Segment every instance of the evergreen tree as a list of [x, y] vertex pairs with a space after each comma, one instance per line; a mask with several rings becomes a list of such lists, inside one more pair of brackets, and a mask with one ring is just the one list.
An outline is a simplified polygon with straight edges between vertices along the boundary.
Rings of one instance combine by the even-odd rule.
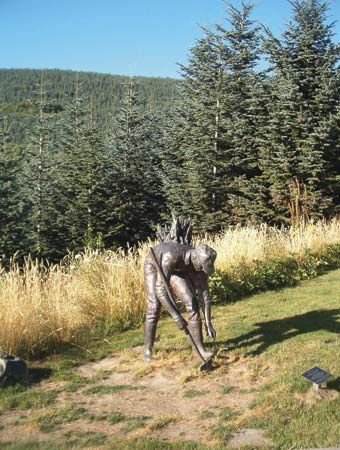
[[109, 144], [111, 149], [112, 167], [109, 183], [111, 194], [106, 203], [107, 219], [107, 231], [105, 237], [106, 246], [133, 244], [148, 237], [159, 220], [162, 210], [163, 200], [160, 179], [158, 172], [158, 155], [155, 138], [156, 123], [154, 118], [144, 112], [138, 92], [138, 87], [135, 81], [131, 78], [128, 82], [124, 83], [123, 88], [125, 94]]
[[[215, 230], [219, 228], [223, 217], [225, 202], [222, 173], [223, 159], [223, 131], [225, 127], [225, 118], [221, 101], [223, 95], [225, 72], [221, 53], [226, 50], [222, 47], [217, 35], [208, 30], [204, 30], [204, 36], [198, 40], [194, 48], [192, 48], [188, 66], [181, 66], [184, 79], [181, 92], [182, 104], [177, 110], [176, 123], [176, 135], [172, 147], [175, 158], [180, 164], [174, 173], [174, 180], [178, 178], [175, 174], [180, 170], [183, 178], [177, 186], [178, 190], [177, 198], [181, 195], [181, 206], [175, 212], [190, 215], [197, 222], [196, 229], [205, 230]], [[173, 185], [175, 190], [177, 185]]]
[[224, 63], [228, 75], [224, 91], [223, 106], [228, 119], [225, 131], [224, 142], [225, 151], [224, 162], [225, 195], [228, 200], [230, 213], [227, 219], [229, 223], [250, 221], [250, 205], [249, 198], [253, 193], [254, 181], [261, 173], [258, 163], [259, 145], [261, 124], [266, 122], [266, 108], [264, 82], [264, 76], [256, 70], [260, 52], [259, 45], [259, 28], [251, 18], [254, 5], [247, 2], [243, 2], [240, 10], [229, 4], [227, 8], [229, 23], [228, 29], [218, 24], [217, 28], [221, 36], [224, 45], [229, 51], [223, 53], [228, 56]]
[[88, 117], [85, 132], [85, 146], [79, 162], [79, 168], [80, 174], [79, 181], [81, 185], [81, 189], [79, 195], [79, 202], [86, 206], [87, 212], [85, 239], [86, 246], [96, 248], [103, 245], [102, 239], [107, 230], [107, 212], [105, 209], [105, 201], [111, 193], [107, 185], [111, 168], [109, 154], [104, 144], [103, 134], [98, 125], [94, 103], [91, 97], [88, 107]]
[[58, 251], [64, 253], [68, 250], [75, 251], [80, 251], [87, 245], [95, 245], [103, 232], [103, 191], [105, 187], [107, 160], [104, 151], [101, 133], [96, 123], [93, 102], [86, 102], [81, 90], [82, 86], [77, 76], [74, 86], [73, 97], [65, 107], [65, 111], [60, 118], [57, 129], [58, 133], [56, 164], [54, 175], [55, 186], [54, 193], [54, 201], [56, 213], [55, 221], [58, 232]]
[[263, 130], [263, 144], [260, 163], [264, 176], [269, 182], [269, 202], [268, 207], [271, 211], [275, 222], [287, 221], [291, 214], [295, 218], [321, 217], [334, 209], [333, 196], [336, 169], [337, 147], [336, 112], [339, 99], [339, 85], [337, 63], [339, 56], [339, 47], [332, 44], [332, 33], [333, 25], [326, 23], [327, 4], [320, 0], [292, 0], [293, 19], [279, 41], [269, 33], [265, 48], [268, 53], [273, 73], [273, 79], [270, 99], [268, 124]]
[[237, 197], [244, 195], [240, 188], [241, 184], [240, 180], [248, 180], [258, 174], [256, 130], [261, 105], [257, 96], [256, 86], [260, 83], [260, 78], [255, 76], [254, 69], [258, 56], [258, 43], [257, 30], [250, 18], [252, 6], [245, 2], [240, 11], [229, 5], [228, 9], [230, 20], [229, 30], [218, 24], [214, 32], [204, 29], [204, 35], [192, 49], [188, 66], [182, 68], [184, 80], [182, 90], [182, 105], [177, 116], [177, 131], [173, 146], [177, 161], [183, 160], [181, 167], [183, 179], [179, 191], [186, 191], [179, 209], [197, 220], [203, 230], [217, 231], [230, 222], [240, 219], [241, 207], [235, 207]]
[[22, 168], [22, 154], [18, 147], [14, 145], [11, 136], [10, 124], [8, 122], [8, 117], [0, 117], [0, 263], [7, 265], [11, 256], [15, 254], [20, 257], [24, 250], [24, 226], [25, 210], [19, 183], [19, 179]]
[[43, 72], [41, 72], [40, 81], [36, 88], [35, 97], [32, 104], [37, 108], [38, 114], [29, 132], [29, 137], [25, 155], [24, 187], [23, 192], [28, 215], [26, 232], [27, 242], [27, 252], [38, 258], [52, 256], [54, 243], [53, 240], [53, 225], [52, 216], [54, 207], [51, 200], [51, 191], [52, 187], [51, 180], [52, 171], [51, 150], [51, 130], [49, 106], [47, 99], [46, 86]]
[[167, 221], [172, 211], [185, 216], [187, 213], [186, 208], [188, 203], [183, 201], [187, 195], [186, 185], [187, 173], [185, 165], [187, 159], [186, 154], [183, 150], [185, 147], [187, 140], [191, 135], [190, 128], [191, 120], [189, 120], [190, 116], [190, 111], [187, 103], [180, 94], [185, 95], [181, 88], [178, 87], [178, 94], [174, 99], [172, 107], [169, 113], [163, 122], [162, 151], [160, 161], [160, 171], [166, 204], [163, 220]]

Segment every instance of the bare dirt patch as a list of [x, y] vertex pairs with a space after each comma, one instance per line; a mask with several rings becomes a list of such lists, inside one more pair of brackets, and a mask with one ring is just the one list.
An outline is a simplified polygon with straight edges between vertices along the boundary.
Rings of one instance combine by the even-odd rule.
[[272, 445], [270, 441], [264, 437], [263, 432], [257, 429], [243, 429], [236, 433], [235, 433], [228, 443], [230, 448], [235, 448], [250, 447], [254, 448], [261, 447], [259, 448], [268, 447]]
[[339, 397], [340, 393], [334, 390], [321, 387], [318, 391], [314, 391], [313, 387], [312, 387], [305, 393], [296, 395], [296, 398], [298, 398], [301, 404], [304, 405], [311, 407], [322, 400], [334, 400]]
[[[0, 417], [0, 423], [6, 428], [1, 433], [0, 442], [26, 440], [62, 439], [66, 435], [82, 431], [104, 433], [109, 438], [130, 438], [138, 436], [144, 436], [167, 440], [187, 440], [210, 444], [218, 441], [213, 432], [214, 427], [226, 420], [226, 415], [241, 417], [246, 414], [250, 404], [255, 398], [259, 389], [270, 380], [270, 372], [254, 367], [252, 358], [223, 358], [217, 361], [215, 370], [209, 373], [200, 373], [195, 366], [198, 359], [194, 356], [170, 356], [160, 352], [151, 363], [143, 363], [142, 358], [142, 350], [137, 348], [91, 363], [80, 366], [74, 373], [88, 381], [73, 392], [66, 392], [64, 380], [59, 383], [44, 381], [40, 384], [40, 390], [59, 389], [60, 393], [55, 404], [48, 411], [58, 411], [66, 405], [77, 405], [84, 410], [83, 416], [74, 420], [66, 417], [65, 421], [47, 434], [43, 432], [33, 417], [44, 411], [4, 411]], [[244, 430], [233, 436], [231, 443], [250, 445], [268, 445], [261, 432]], [[15, 421], [24, 415], [23, 424]]]

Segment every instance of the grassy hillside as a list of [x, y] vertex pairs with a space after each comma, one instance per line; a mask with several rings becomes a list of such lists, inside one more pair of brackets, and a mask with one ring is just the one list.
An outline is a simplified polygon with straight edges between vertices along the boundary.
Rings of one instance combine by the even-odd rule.
[[[142, 328], [102, 339], [93, 339], [86, 349], [71, 348], [32, 365], [32, 376], [35, 383], [31, 388], [11, 387], [0, 390], [0, 405], [1, 449], [47, 449], [86, 448], [154, 450], [163, 449], [199, 450], [233, 448], [242, 445], [248, 449], [271, 447], [275, 449], [334, 447], [340, 446], [339, 424], [340, 420], [340, 360], [339, 355], [340, 311], [339, 307], [340, 273], [339, 269], [293, 288], [255, 295], [243, 301], [214, 308], [213, 314], [218, 336], [215, 348], [219, 350], [214, 372], [202, 374], [197, 371], [197, 357], [193, 356], [186, 339], [169, 319], [163, 320], [159, 327], [154, 361], [150, 364], [142, 362]], [[316, 365], [332, 373], [334, 377], [320, 394], [314, 394], [310, 384], [301, 377], [302, 372]]]

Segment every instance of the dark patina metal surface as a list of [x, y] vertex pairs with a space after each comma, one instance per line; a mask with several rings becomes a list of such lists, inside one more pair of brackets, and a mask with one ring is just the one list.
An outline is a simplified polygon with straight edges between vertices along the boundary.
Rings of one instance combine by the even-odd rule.
[[[208, 286], [208, 278], [214, 271], [214, 264], [216, 257], [216, 252], [208, 246], [203, 244], [193, 247], [191, 245], [192, 226], [190, 222], [174, 217], [172, 227], [164, 232], [159, 231], [158, 235], [161, 243], [153, 247], [153, 256], [151, 252], [146, 259], [144, 268], [147, 299], [147, 307], [144, 336], [145, 344], [144, 359], [149, 362], [152, 358], [152, 351], [155, 339], [157, 323], [159, 319], [161, 305], [168, 311], [175, 321], [180, 330], [188, 330], [194, 341], [193, 347], [204, 360], [211, 358], [212, 353], [205, 350], [203, 344], [202, 323], [200, 315], [200, 306], [202, 310], [208, 336], [215, 338], [216, 334], [211, 321], [211, 310]], [[168, 288], [172, 291], [176, 298], [184, 304], [187, 312], [187, 320], [184, 319], [169, 297]]]
[[313, 368], [309, 370], [302, 374], [303, 377], [312, 382], [318, 385], [319, 385], [325, 382], [332, 377], [332, 375], [326, 371], [318, 367], [313, 367]]

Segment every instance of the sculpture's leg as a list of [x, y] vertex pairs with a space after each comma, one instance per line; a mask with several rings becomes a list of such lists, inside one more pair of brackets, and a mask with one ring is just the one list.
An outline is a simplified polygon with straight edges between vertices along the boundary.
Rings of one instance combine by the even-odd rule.
[[155, 340], [156, 335], [157, 321], [153, 321], [151, 322], [147, 320], [145, 321], [144, 332], [144, 360], [148, 362], [152, 361], [152, 352]]
[[191, 334], [201, 354], [205, 360], [207, 360], [213, 356], [213, 352], [206, 351], [204, 348], [203, 343], [202, 323], [200, 319], [199, 321], [188, 321], [188, 327]]
[[147, 262], [145, 264], [145, 281], [147, 300], [147, 308], [145, 324], [144, 329], [144, 360], [149, 362], [152, 358], [152, 353], [153, 347], [155, 340], [157, 324], [159, 318], [160, 312], [160, 303], [156, 295], [156, 282], [157, 274], [155, 270], [152, 265]]
[[[177, 274], [171, 276], [170, 283], [173, 290], [175, 294], [184, 304], [186, 308], [188, 315], [188, 327], [191, 334], [195, 342], [200, 353], [205, 360], [209, 359], [213, 354], [212, 352], [209, 352], [204, 349], [203, 342], [202, 323], [199, 312], [199, 306], [194, 294], [194, 290], [192, 286], [191, 281], [183, 274]], [[196, 349], [193, 347], [194, 351]]]

